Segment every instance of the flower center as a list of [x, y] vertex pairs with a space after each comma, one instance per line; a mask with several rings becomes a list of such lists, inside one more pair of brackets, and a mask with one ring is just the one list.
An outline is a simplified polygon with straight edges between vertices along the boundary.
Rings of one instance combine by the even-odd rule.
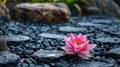
[[75, 41], [75, 44], [80, 45], [84, 42], [81, 41]]

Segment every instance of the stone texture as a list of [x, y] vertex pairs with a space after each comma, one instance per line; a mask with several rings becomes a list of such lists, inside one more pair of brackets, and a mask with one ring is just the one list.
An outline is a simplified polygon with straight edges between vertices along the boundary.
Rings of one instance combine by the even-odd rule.
[[64, 32], [84, 32], [88, 29], [84, 28], [81, 28], [71, 27], [67, 26], [69, 27], [61, 27], [60, 26], [59, 31]]
[[104, 67], [102, 66], [107, 67], [113, 67], [113, 64], [109, 64], [102, 62], [86, 62], [84, 63], [79, 63], [74, 66], [75, 67]]
[[64, 39], [64, 37], [67, 37], [65, 35], [55, 34], [46, 33], [42, 33], [38, 35], [45, 38], [56, 39]]
[[108, 55], [106, 55], [113, 58], [117, 58], [115, 59], [120, 58], [120, 48], [113, 48], [115, 49], [110, 49], [112, 50], [108, 51]]
[[120, 19], [120, 8], [118, 4], [113, 1], [115, 0], [89, 0], [90, 5], [93, 6], [97, 7], [99, 9], [100, 13], [101, 14], [110, 16], [119, 17]]
[[16, 66], [18, 63], [20, 59], [21, 58], [17, 55], [12, 53], [10, 53], [7, 51], [4, 51], [0, 52], [0, 67], [16, 67]]
[[18, 42], [27, 41], [31, 39], [32, 38], [27, 37], [29, 36], [19, 35], [11, 35], [9, 36], [4, 36], [5, 40], [9, 42]]
[[32, 55], [32, 57], [38, 61], [39, 63], [39, 61], [46, 62], [50, 62], [50, 60], [55, 61], [59, 60], [59, 58], [64, 57], [62, 56], [66, 55], [64, 51], [56, 50], [47, 50], [41, 49], [39, 50]]
[[102, 23], [107, 24], [112, 23], [112, 20], [102, 19], [95, 19], [93, 20], [92, 21], [92, 22], [97, 23]]
[[115, 37], [100, 37], [102, 38], [98, 38], [95, 40], [103, 43], [120, 43], [120, 39]]
[[88, 22], [90, 23], [82, 23], [84, 22], [80, 23], [82, 22], [77, 23], [81, 26], [93, 27], [96, 27], [103, 26], [103, 25], [92, 23]]
[[69, 17], [70, 13], [71, 15], [70, 11], [67, 6], [63, 3], [21, 3], [23, 4], [19, 4], [15, 6], [15, 9], [14, 16], [15, 14], [14, 18], [17, 19], [26, 20], [35, 22], [39, 22], [43, 20], [45, 21], [46, 20], [50, 22], [57, 22], [64, 21], [68, 21]]

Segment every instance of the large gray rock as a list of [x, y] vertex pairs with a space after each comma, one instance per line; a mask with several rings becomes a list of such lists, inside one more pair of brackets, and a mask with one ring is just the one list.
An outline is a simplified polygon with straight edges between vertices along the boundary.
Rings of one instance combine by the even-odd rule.
[[99, 10], [100, 14], [102, 14], [110, 16], [119, 17], [120, 19], [120, 8], [118, 4], [113, 1], [115, 0], [89, 0], [90, 5], [93, 6], [97, 7]]
[[20, 20], [18, 19], [25, 20], [36, 22], [45, 21], [46, 20], [50, 22], [54, 22], [67, 21], [69, 20], [69, 15], [71, 14], [69, 8], [63, 3], [24, 3], [20, 4], [17, 4], [15, 7], [14, 18]]

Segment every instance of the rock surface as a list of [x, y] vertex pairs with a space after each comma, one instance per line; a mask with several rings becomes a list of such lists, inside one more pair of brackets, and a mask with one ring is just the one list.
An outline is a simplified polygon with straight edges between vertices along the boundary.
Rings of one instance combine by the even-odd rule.
[[18, 42], [27, 41], [31, 39], [32, 38], [27, 37], [29, 36], [19, 35], [10, 35], [8, 36], [4, 36], [5, 40], [9, 42]]
[[32, 57], [36, 59], [38, 61], [46, 62], [50, 62], [51, 58], [53, 61], [57, 61], [58, 59], [59, 58], [65, 56], [65, 52], [58, 50], [46, 50], [40, 49], [42, 50], [39, 50], [32, 55]]
[[84, 63], [77, 64], [73, 67], [104, 67], [102, 66], [106, 67], [110, 67], [115, 66], [113, 64], [109, 64], [102, 62], [86, 62]]
[[115, 49], [111, 49], [108, 53], [108, 56], [114, 58], [120, 58], [120, 48], [113, 48]]
[[7, 51], [2, 51], [4, 52], [0, 52], [0, 66], [3, 67], [5, 66], [10, 67], [10, 66], [15, 67], [18, 63], [20, 59], [21, 58], [17, 55], [12, 53], [10, 53]]
[[15, 6], [15, 10], [16, 10], [14, 18], [18, 20], [21, 19], [22, 20], [26, 20], [30, 21], [37, 22], [37, 23], [46, 19], [47, 21], [52, 22], [53, 22], [68, 21], [69, 19], [70, 11], [67, 6], [63, 3], [21, 3], [23, 4], [19, 4]]
[[45, 38], [56, 39], [64, 39], [64, 37], [67, 37], [65, 35], [55, 34], [46, 33], [42, 33], [38, 35]]
[[69, 27], [61, 27], [60, 26], [59, 31], [64, 32], [72, 32], [70, 33], [75, 32], [84, 32], [88, 29], [84, 28], [80, 28], [72, 27], [67, 26]]

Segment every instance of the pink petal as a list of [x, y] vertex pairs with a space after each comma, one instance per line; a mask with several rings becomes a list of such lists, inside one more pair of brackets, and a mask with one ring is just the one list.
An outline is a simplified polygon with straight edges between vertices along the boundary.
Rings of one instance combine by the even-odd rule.
[[88, 54], [78, 54], [78, 56], [88, 60], [89, 59], [87, 55]]
[[74, 50], [76, 53], [80, 52], [81, 46], [74, 44]]
[[70, 48], [74, 48], [73, 43], [74, 42], [70, 41], [66, 38], [64, 38], [64, 40], [66, 43]]
[[83, 35], [84, 42], [88, 40], [88, 36], [86, 34], [84, 37]]
[[70, 35], [70, 39], [74, 42], [75, 40], [75, 36], [71, 33]]
[[86, 47], [85, 45], [83, 50], [90, 50], [96, 47], [96, 44], [87, 44]]
[[67, 46], [65, 46], [61, 47], [61, 48], [66, 51], [67, 54], [75, 54], [75, 53], [72, 49]]

